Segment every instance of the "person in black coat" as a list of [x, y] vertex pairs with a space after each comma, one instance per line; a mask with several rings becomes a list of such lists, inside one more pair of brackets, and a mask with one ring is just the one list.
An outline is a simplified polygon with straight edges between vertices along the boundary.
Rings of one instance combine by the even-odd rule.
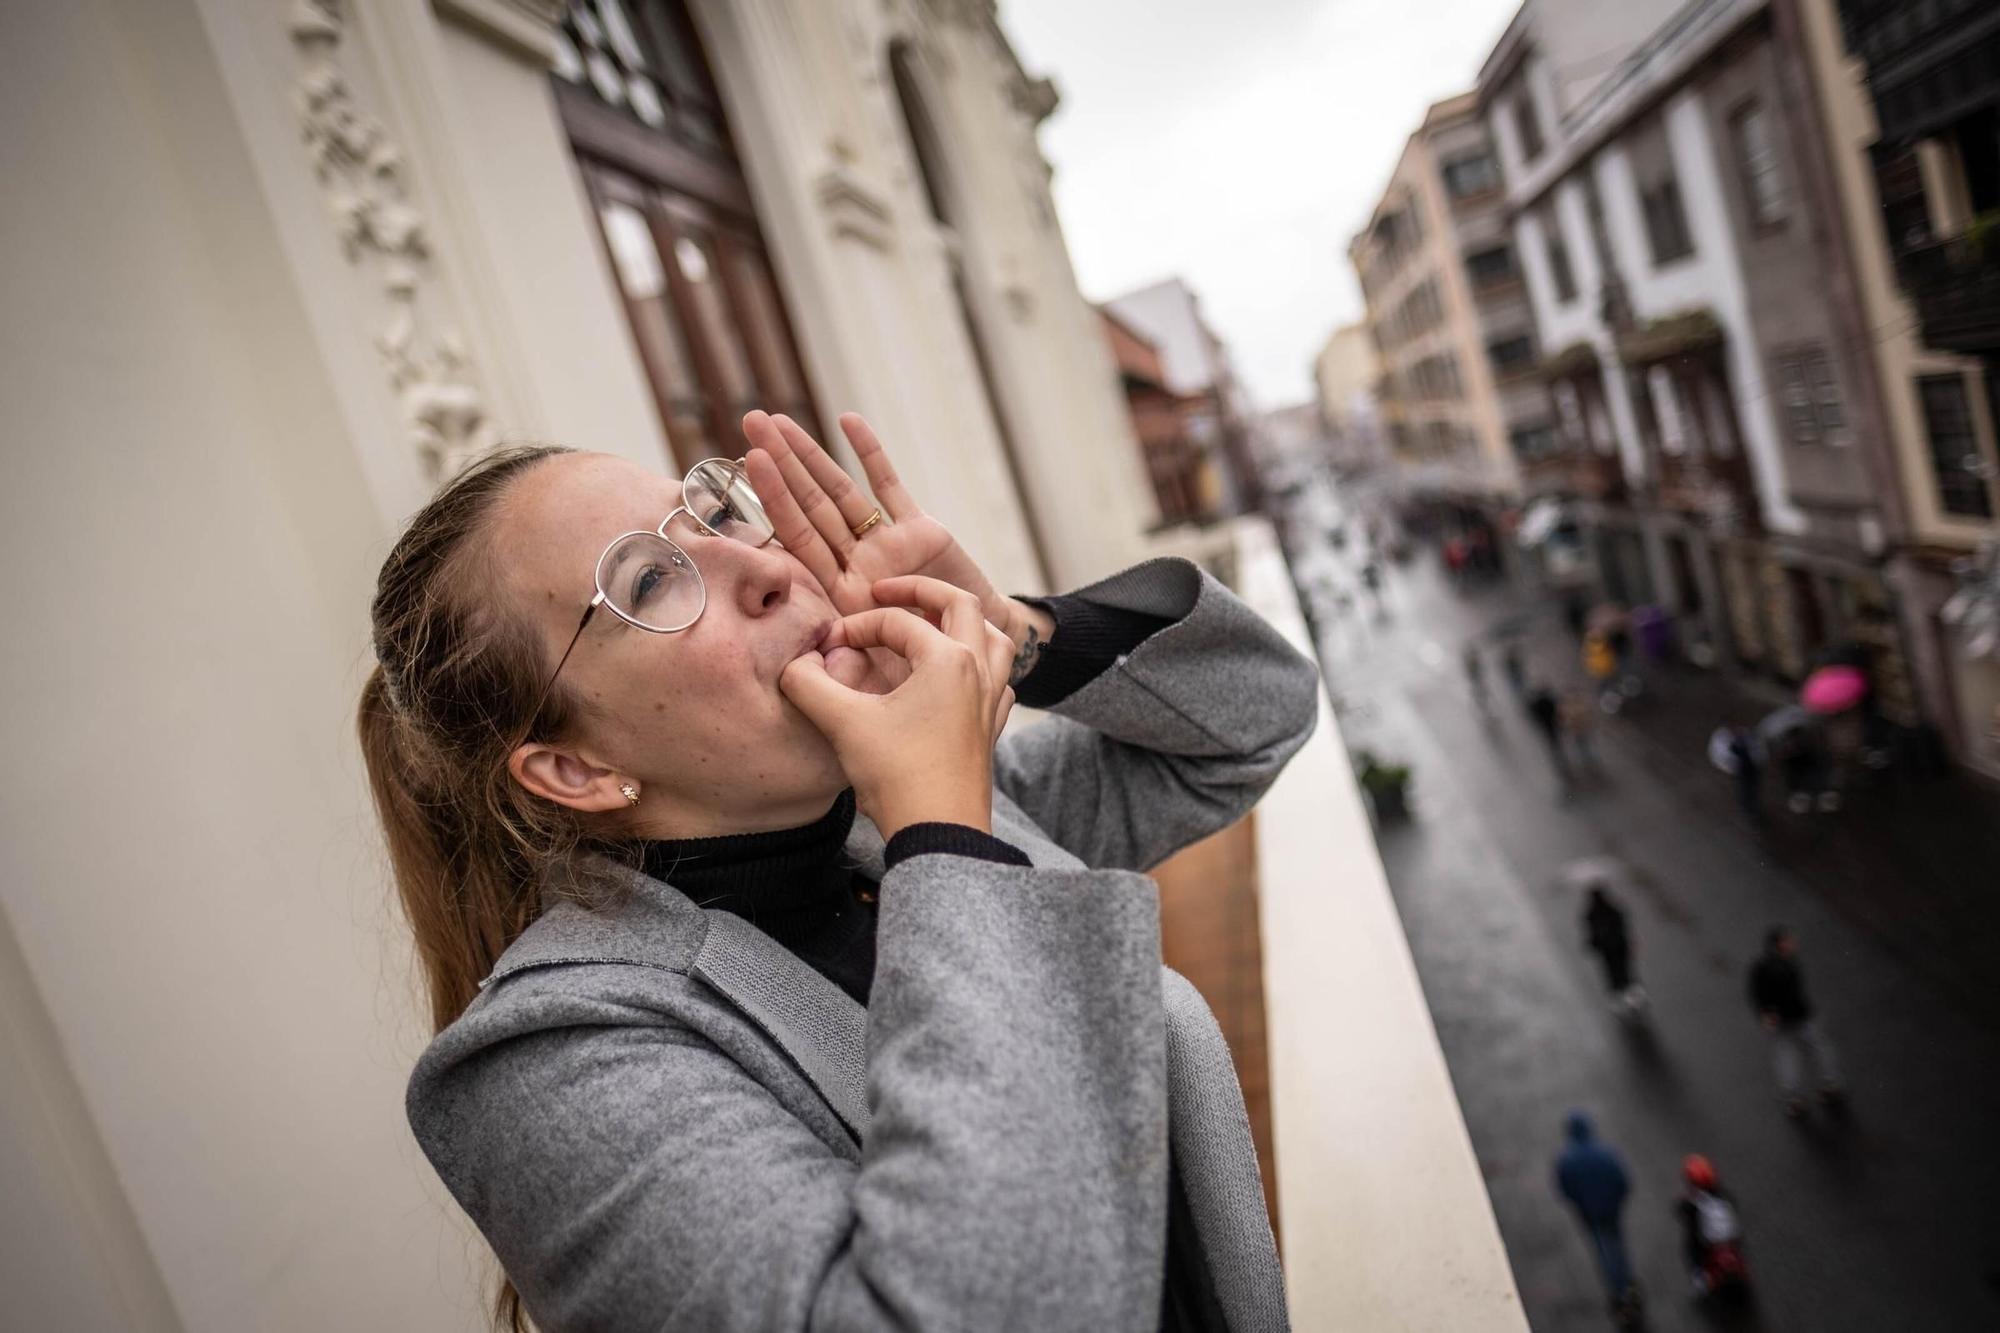
[[1523, 700], [1524, 709], [1549, 752], [1553, 766], [1563, 787], [1567, 789], [1570, 776], [1568, 764], [1564, 754], [1562, 739], [1563, 732], [1560, 703], [1555, 695], [1546, 685], [1538, 683], [1531, 687]]
[[1822, 1101], [1833, 1107], [1844, 1099], [1834, 1048], [1818, 1027], [1797, 959], [1795, 939], [1784, 926], [1774, 926], [1767, 933], [1764, 950], [1751, 968], [1748, 981], [1749, 1000], [1763, 1025], [1773, 1036], [1775, 1070], [1787, 1115], [1797, 1118], [1805, 1111], [1804, 1065], [1810, 1060]]
[[1627, 917], [1601, 882], [1589, 886], [1582, 919], [1587, 947], [1598, 956], [1604, 973], [1607, 989], [1614, 998], [1636, 1008], [1643, 999], [1643, 990], [1637, 985], [1632, 968], [1632, 950]]

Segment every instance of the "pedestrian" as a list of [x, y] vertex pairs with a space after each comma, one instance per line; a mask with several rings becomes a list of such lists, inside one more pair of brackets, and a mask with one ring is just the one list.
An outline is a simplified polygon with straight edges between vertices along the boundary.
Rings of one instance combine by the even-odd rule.
[[1593, 737], [1602, 713], [1596, 701], [1587, 690], [1572, 688], [1564, 690], [1559, 701], [1562, 732], [1573, 749], [1579, 767], [1595, 772], [1601, 770], [1595, 754]]
[[1627, 916], [1611, 896], [1602, 881], [1589, 885], [1582, 921], [1587, 948], [1597, 955], [1603, 970], [1607, 989], [1616, 1004], [1635, 1014], [1643, 1008], [1646, 999], [1644, 990], [1637, 982], [1632, 969], [1632, 948]]
[[1763, 1026], [1773, 1034], [1775, 1072], [1787, 1116], [1797, 1119], [1806, 1111], [1805, 1065], [1810, 1062], [1819, 1097], [1832, 1110], [1845, 1102], [1834, 1049], [1817, 1025], [1796, 956], [1796, 939], [1780, 924], [1767, 931], [1764, 950], [1751, 969], [1748, 984], [1749, 999]]
[[1617, 687], [1618, 660], [1606, 635], [1601, 630], [1593, 629], [1585, 634], [1581, 652], [1584, 670], [1595, 685], [1601, 706], [1606, 711], [1614, 712], [1623, 706], [1624, 699]]
[[1622, 1210], [1629, 1191], [1629, 1176], [1618, 1153], [1596, 1138], [1590, 1117], [1579, 1108], [1567, 1114], [1567, 1144], [1556, 1159], [1554, 1175], [1557, 1189], [1576, 1214], [1590, 1242], [1616, 1318], [1622, 1323], [1630, 1320], [1637, 1314], [1641, 1299], [1622, 1237]]
[[1747, 1293], [1748, 1271], [1742, 1253], [1742, 1226], [1732, 1197], [1721, 1185], [1712, 1163], [1702, 1154], [1689, 1154], [1683, 1160], [1683, 1190], [1674, 1208], [1682, 1233], [1683, 1260], [1696, 1298]]
[[1536, 684], [1528, 692], [1524, 700], [1524, 705], [1529, 717], [1547, 748], [1559, 778], [1566, 788], [1571, 777], [1564, 752], [1562, 738], [1563, 732], [1560, 706], [1555, 695], [1544, 685]]
[[1464, 648], [1462, 662], [1471, 695], [1482, 714], [1490, 713], [1490, 704], [1486, 687], [1483, 659], [1476, 643], [1467, 643]]
[[1524, 694], [1526, 681], [1524, 664], [1519, 643], [1510, 639], [1504, 644], [1502, 658], [1502, 669], [1510, 688], [1517, 697]]
[[1761, 770], [1758, 745], [1753, 734], [1737, 722], [1731, 721], [1719, 726], [1711, 736], [1708, 753], [1712, 764], [1732, 777], [1739, 806], [1752, 824], [1761, 824]]
[[[1808, 729], [1801, 727], [1788, 734], [1780, 759], [1790, 810], [1797, 815], [1809, 813], [1815, 808], [1815, 795], [1821, 793], [1825, 768], [1818, 739]], [[1826, 793], [1834, 796], [1831, 804], [1822, 799], [1820, 809], [1830, 811], [1838, 808], [1838, 794]]]
[[1579, 591], [1572, 589], [1563, 596], [1562, 612], [1565, 624], [1571, 636], [1580, 640], [1584, 635], [1586, 624], [1587, 608], [1585, 599]]

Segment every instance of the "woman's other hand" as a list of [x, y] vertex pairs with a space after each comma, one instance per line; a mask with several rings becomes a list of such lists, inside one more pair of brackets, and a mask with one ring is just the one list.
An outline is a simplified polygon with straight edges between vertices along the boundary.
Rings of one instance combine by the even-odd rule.
[[[1015, 645], [985, 618], [977, 596], [931, 577], [896, 579], [895, 595], [913, 609], [878, 607], [842, 618], [830, 631], [819, 652], [792, 661], [779, 680], [784, 693], [830, 741], [856, 793], [857, 802], [887, 839], [911, 824], [943, 821], [991, 832], [992, 752], [1015, 697], [1007, 681]], [[839, 647], [890, 651], [910, 664], [910, 676], [887, 695], [865, 694], [842, 685], [827, 674], [822, 653]]]
[[[1027, 608], [1000, 594], [948, 530], [920, 507], [900, 481], [881, 442], [859, 414], [844, 414], [838, 422], [864, 468], [872, 499], [806, 431], [790, 418], [757, 411], [746, 415], [742, 426], [750, 446], [745, 465], [782, 544], [814, 575], [837, 610], [850, 615], [879, 606], [872, 590], [877, 581], [911, 574], [936, 579], [975, 596], [985, 618], [1019, 643], [1025, 630]], [[879, 508], [883, 518], [858, 538], [853, 533]]]

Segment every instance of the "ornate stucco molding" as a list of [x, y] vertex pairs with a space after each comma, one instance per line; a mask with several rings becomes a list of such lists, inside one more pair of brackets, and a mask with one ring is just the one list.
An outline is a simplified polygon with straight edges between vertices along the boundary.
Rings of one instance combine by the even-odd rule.
[[431, 246], [423, 214], [410, 201], [405, 158], [382, 124], [359, 107], [339, 61], [346, 20], [346, 0], [295, 0], [288, 27], [302, 62], [293, 86], [304, 144], [346, 259], [373, 280], [386, 311], [374, 341], [427, 479], [434, 481], [494, 446], [494, 429], [457, 331], [435, 316]]

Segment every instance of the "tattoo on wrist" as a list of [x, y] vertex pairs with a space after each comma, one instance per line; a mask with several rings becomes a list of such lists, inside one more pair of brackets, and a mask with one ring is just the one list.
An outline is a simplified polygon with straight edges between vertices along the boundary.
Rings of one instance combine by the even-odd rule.
[[1009, 686], [1018, 686], [1032, 671], [1037, 663], [1045, 645], [1034, 625], [1030, 623], [1026, 629], [1026, 636], [1014, 656], [1009, 676]]

